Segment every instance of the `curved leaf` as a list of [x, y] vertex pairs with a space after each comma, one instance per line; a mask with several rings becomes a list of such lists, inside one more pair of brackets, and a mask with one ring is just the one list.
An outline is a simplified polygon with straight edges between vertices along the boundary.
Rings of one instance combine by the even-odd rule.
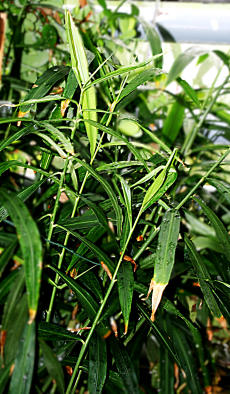
[[36, 315], [38, 304], [40, 286], [42, 265], [42, 247], [39, 232], [36, 224], [32, 218], [26, 206], [14, 193], [4, 189], [0, 189], [0, 201], [7, 210], [16, 227], [18, 237], [24, 261], [25, 278], [27, 291], [30, 320], [31, 323]]
[[33, 372], [35, 357], [35, 323], [33, 320], [31, 324], [26, 324], [25, 328], [20, 341], [18, 351], [16, 356], [14, 368], [9, 389], [9, 394], [16, 394], [14, 393], [23, 394], [29, 394], [31, 391], [31, 387]]
[[107, 354], [106, 343], [105, 339], [101, 338], [96, 332], [92, 337], [89, 346], [89, 368], [88, 385], [88, 389], [90, 394], [100, 394], [102, 391], [105, 382], [107, 370]]

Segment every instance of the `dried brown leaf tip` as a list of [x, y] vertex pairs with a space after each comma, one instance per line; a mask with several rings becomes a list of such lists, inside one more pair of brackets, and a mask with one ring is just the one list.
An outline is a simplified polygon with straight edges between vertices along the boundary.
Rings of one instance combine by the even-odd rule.
[[101, 265], [103, 269], [107, 274], [110, 279], [111, 281], [112, 279], [112, 274], [109, 269], [107, 265], [102, 261], [101, 260]]
[[70, 101], [71, 100], [67, 99], [61, 102], [61, 113], [62, 117], [64, 117], [65, 113], [66, 110], [70, 102]]
[[77, 277], [77, 273], [76, 268], [73, 268], [70, 272], [70, 277], [74, 279]]
[[32, 309], [29, 309], [29, 319], [28, 324], [32, 324], [32, 323], [34, 320], [36, 316], [36, 310]]
[[155, 319], [155, 314], [161, 300], [164, 290], [167, 285], [167, 284], [156, 283], [154, 279], [152, 279], [150, 283], [150, 284], [148, 292], [146, 299], [148, 298], [152, 291], [152, 309], [151, 320], [154, 321]]
[[3, 360], [4, 353], [4, 349], [6, 338], [7, 331], [5, 330], [1, 330], [0, 337], [0, 352], [2, 360]]
[[68, 375], [72, 376], [73, 372], [73, 368], [72, 367], [67, 365], [68, 366], [65, 366], [66, 371]]
[[139, 242], [143, 241], [143, 235], [139, 235], [136, 239], [138, 243]]
[[124, 262], [125, 261], [131, 262], [134, 266], [134, 273], [136, 271], [137, 267], [137, 265], [134, 259], [133, 259], [129, 256], [128, 255], [124, 255], [123, 258]]
[[117, 339], [118, 336], [118, 330], [116, 320], [112, 317], [110, 317], [110, 325], [114, 334]]
[[[24, 112], [20, 111], [18, 113], [18, 118], [22, 118], [25, 117], [25, 116], [29, 111]], [[17, 126], [20, 127], [21, 125], [21, 120], [17, 122]]]
[[110, 330], [109, 330], [104, 334], [103, 339], [106, 339], [111, 335], [112, 331]]

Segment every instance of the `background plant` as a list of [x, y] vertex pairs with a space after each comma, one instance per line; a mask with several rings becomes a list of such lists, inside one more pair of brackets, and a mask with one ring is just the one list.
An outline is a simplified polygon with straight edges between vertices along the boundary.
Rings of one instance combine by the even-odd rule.
[[[177, 58], [168, 74], [164, 73], [160, 38], [155, 30], [140, 19], [137, 7], [133, 4], [129, 14], [121, 12], [119, 6], [114, 12], [101, 0], [101, 14], [81, 2], [70, 12], [54, 6], [38, 6], [30, 2], [5, 5], [9, 20], [5, 48], [6, 53], [2, 85], [2, 99], [13, 104], [1, 107], [1, 206], [0, 258], [1, 282], [0, 289], [1, 311], [1, 391], [26, 393], [31, 391], [44, 392], [102, 392], [172, 392], [197, 393], [214, 391], [216, 385], [227, 389], [228, 368], [229, 274], [230, 251], [229, 232], [229, 109], [227, 97], [229, 86], [229, 55], [220, 51], [207, 52], [192, 48]], [[180, 77], [182, 71], [195, 57], [199, 65], [208, 58], [218, 57], [226, 75], [225, 81], [219, 79], [219, 72], [210, 86], [195, 89]], [[144, 33], [151, 53], [146, 60], [141, 54], [140, 45]], [[40, 50], [48, 55], [45, 62], [36, 66], [28, 59], [39, 59]], [[179, 93], [173, 94], [169, 86], [172, 81], [177, 84]], [[20, 32], [13, 35], [15, 16]], [[26, 68], [26, 55], [31, 66]], [[145, 298], [153, 290], [152, 298]]]

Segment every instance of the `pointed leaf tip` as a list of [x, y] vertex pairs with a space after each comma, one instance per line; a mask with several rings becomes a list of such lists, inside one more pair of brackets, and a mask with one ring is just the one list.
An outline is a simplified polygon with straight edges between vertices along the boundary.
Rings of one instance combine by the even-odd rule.
[[152, 301], [152, 309], [151, 320], [154, 321], [155, 319], [155, 314], [160, 302], [164, 291], [167, 284], [157, 283], [154, 280], [153, 284]]

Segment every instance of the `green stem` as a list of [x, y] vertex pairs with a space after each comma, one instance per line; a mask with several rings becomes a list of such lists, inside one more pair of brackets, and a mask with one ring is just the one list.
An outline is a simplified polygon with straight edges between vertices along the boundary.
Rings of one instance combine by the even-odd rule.
[[77, 385], [77, 381], [76, 381], [72, 390], [71, 390], [74, 380], [79, 368], [81, 362], [91, 337], [92, 337], [94, 331], [99, 320], [106, 303], [115, 283], [118, 271], [123, 259], [126, 250], [133, 233], [135, 228], [142, 213], [142, 210], [140, 210], [135, 221], [131, 230], [127, 238], [125, 245], [121, 254], [115, 270], [111, 281], [105, 296], [101, 305], [94, 320], [91, 328], [83, 346], [82, 347], [78, 357], [78, 359], [73, 372], [71, 379], [67, 388], [66, 394], [70, 394], [70, 393], [74, 394]]
[[[54, 301], [56, 294], [59, 277], [56, 273], [55, 280], [56, 287], [53, 287], [50, 301], [48, 311], [47, 310], [46, 322], [49, 322], [51, 317]], [[72, 219], [75, 215], [79, 201], [83, 192], [89, 174], [88, 170], [85, 175], [78, 195], [75, 201], [71, 216]], [[68, 242], [70, 234], [71, 233], [67, 232], [64, 240], [63, 247], [58, 262], [58, 269], [61, 269], [62, 264], [66, 249], [65, 248]], [[55, 214], [52, 218], [52, 224], [50, 225], [50, 229], [48, 237], [48, 241], [50, 241], [53, 232], [54, 222], [58, 206], [59, 199], [60, 195], [56, 198], [55, 204], [57, 203], [55, 210]], [[104, 135], [103, 131], [99, 142], [92, 158], [91, 159], [90, 164], [91, 166], [101, 146]], [[69, 163], [69, 155], [66, 160], [64, 169], [62, 174], [63, 180]], [[71, 139], [73, 139], [74, 135], [78, 123], [77, 120], [71, 134]], [[105, 126], [108, 126], [112, 118], [113, 112], [111, 112]], [[81, 102], [81, 97], [80, 99], [78, 109], [80, 112]], [[60, 192], [62, 185], [60, 181], [59, 190]], [[79, 114], [77, 112], [77, 119]]]
[[190, 197], [196, 190], [206, 179], [214, 170], [217, 166], [218, 167], [221, 163], [227, 156], [230, 152], [230, 149], [227, 149], [227, 150], [220, 158], [209, 170], [198, 182], [185, 197], [177, 206], [177, 207], [174, 209], [179, 210]]
[[66, 173], [68, 166], [68, 156], [65, 161], [63, 172], [62, 172], [58, 189], [54, 206], [53, 213], [51, 217], [47, 239], [47, 248], [49, 248], [49, 242], [51, 239], [54, 227], [55, 220], [59, 204], [59, 201]]
[[[228, 75], [222, 84], [217, 88], [216, 93], [213, 97], [210, 103], [207, 107], [205, 111], [202, 116], [201, 116], [199, 121], [187, 136], [181, 150], [181, 153], [185, 155], [188, 153], [196, 137], [198, 132], [206, 119], [207, 116], [211, 110], [217, 99], [217, 98], [219, 95], [224, 86], [227, 82], [229, 78], [229, 75]], [[219, 72], [218, 70], [218, 74], [219, 76]]]

